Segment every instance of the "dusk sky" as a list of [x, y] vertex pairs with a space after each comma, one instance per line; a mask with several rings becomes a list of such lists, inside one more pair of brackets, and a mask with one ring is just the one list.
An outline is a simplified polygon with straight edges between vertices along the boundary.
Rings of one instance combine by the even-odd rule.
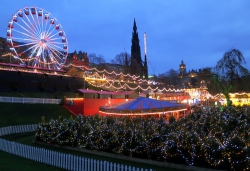
[[52, 14], [59, 22], [62, 26], [67, 36], [69, 49], [69, 52], [80, 51], [103, 55], [106, 62], [110, 62], [118, 54], [122, 52], [131, 53], [131, 42], [134, 18], [135, 18], [139, 35], [142, 58], [144, 61], [144, 50], [143, 35], [145, 31], [147, 35], [147, 50], [149, 62], [149, 74], [156, 74], [163, 73], [171, 69], [177, 70], [182, 59], [188, 70], [215, 66], [218, 60], [222, 58], [225, 52], [235, 48], [241, 51], [245, 58], [247, 63], [246, 67], [250, 69], [250, 0], [221, 0], [217, 1], [205, 0], [156, 0], [152, 1], [138, 0], [55, 0], [16, 0], [12, 1], [6, 0], [1, 0], [0, 11], [0, 37], [6, 37], [6, 32], [8, 24], [14, 14], [20, 9], [33, 6], [42, 8]]

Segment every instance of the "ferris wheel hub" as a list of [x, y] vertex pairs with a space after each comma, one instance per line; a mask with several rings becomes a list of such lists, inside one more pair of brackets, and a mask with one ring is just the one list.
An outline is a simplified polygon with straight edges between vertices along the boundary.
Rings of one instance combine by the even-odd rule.
[[47, 43], [47, 41], [48, 40], [44, 39], [39, 40], [42, 42], [40, 43]]

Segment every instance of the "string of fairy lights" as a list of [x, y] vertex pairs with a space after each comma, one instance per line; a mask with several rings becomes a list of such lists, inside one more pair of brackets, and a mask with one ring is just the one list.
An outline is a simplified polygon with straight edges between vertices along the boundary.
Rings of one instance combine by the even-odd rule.
[[[117, 81], [107, 79], [102, 82], [96, 83], [94, 83], [89, 81], [88, 83], [94, 87], [96, 87], [106, 89], [113, 89], [117, 91], [118, 90], [137, 90], [146, 91], [151, 90], [149, 91], [154, 91], [177, 92], [182, 92], [185, 90], [181, 89], [172, 89], [168, 88], [168, 89], [164, 87], [165, 88], [159, 88], [157, 85], [154, 89], [153, 87], [149, 85], [145, 88], [144, 89], [145, 85], [143, 86], [142, 87], [139, 83], [137, 86], [133, 87], [128, 84], [125, 82], [119, 80], [115, 80]], [[117, 83], [117, 86], [114, 84]]]
[[[119, 73], [114, 72], [116, 71], [109, 72], [106, 70], [99, 70], [96, 68], [89, 68], [85, 66], [77, 66], [70, 63], [70, 64], [64, 67], [74, 66], [74, 67], [82, 69], [83, 71], [87, 71], [92, 72], [94, 73], [90, 76], [92, 77], [85, 77], [89, 84], [95, 87], [97, 87], [107, 89], [122, 90], [120, 89], [133, 90], [139, 90], [145, 91], [149, 90], [154, 91], [178, 92], [182, 92], [185, 90], [181, 89], [177, 89], [163, 88], [159, 88], [157, 85], [156, 88], [151, 87], [153, 86], [147, 85], [149, 86], [145, 88], [139, 84], [143, 84], [148, 83], [148, 80], [144, 79], [141, 79], [140, 76], [125, 74], [121, 72]], [[133, 87], [128, 84], [122, 80], [123, 81], [119, 80], [109, 79], [106, 77], [110, 77], [107, 75], [113, 75], [116, 77], [121, 77], [119, 76], [128, 77], [138, 83], [136, 87]], [[101, 79], [103, 80], [98, 84], [88, 81], [88, 79], [95, 80], [97, 76], [100, 76], [100, 74], [105, 74], [105, 79]], [[115, 86], [114, 82], [118, 83], [118, 86]]]
[[[105, 77], [113, 76], [118, 77], [127, 77], [129, 78], [127, 79], [134, 80], [130, 83], [137, 82], [137, 86], [135, 87], [130, 86], [126, 83], [122, 81], [118, 80], [116, 80], [120, 86], [115, 87], [114, 84], [114, 79], [104, 79], [104, 83], [103, 83], [100, 85], [99, 85], [89, 82], [92, 86], [103, 88], [112, 88], [116, 90], [126, 89], [135, 90], [141, 89], [141, 90], [145, 91], [149, 90], [156, 91], [168, 91], [166, 92], [173, 91], [183, 91], [183, 89], [175, 89], [171, 90], [170, 88], [164, 88], [160, 89], [157, 85], [156, 89], [149, 85], [147, 88], [142, 88], [144, 87], [138, 84], [144, 84], [148, 83], [148, 80], [144, 79], [141, 79], [140, 76], [125, 74], [121, 72], [119, 73], [114, 72], [116, 71], [109, 72], [106, 70], [99, 70], [96, 68], [95, 67], [91, 68], [84, 66], [78, 66], [71, 63], [70, 64], [63, 66], [65, 67], [69, 67], [73, 66], [80, 69], [84, 71], [92, 72], [94, 73], [90, 76], [92, 77], [96, 77], [101, 75], [99, 74], [105, 74]], [[10, 53], [8, 53], [3, 55], [1, 56], [8, 56], [13, 54]], [[106, 87], [106, 82], [109, 85], [107, 86]], [[123, 85], [121, 84], [124, 83]], [[47, 62], [46, 64], [48, 64]], [[88, 78], [87, 76], [86, 78]]]
[[[109, 72], [105, 69], [103, 70], [99, 70], [96, 68], [95, 67], [91, 68], [84, 66], [78, 66], [71, 63], [70, 64], [63, 66], [67, 68], [68, 67], [73, 66], [77, 68], [79, 68], [85, 71], [94, 72], [96, 72], [100, 74], [105, 74], [110, 75], [121, 76], [121, 75], [125, 77], [129, 77], [133, 79], [138, 79], [141, 77], [139, 76], [127, 74], [121, 73], [123, 72], [117, 73], [114, 71]], [[147, 81], [146, 79], [142, 80], [142, 79], [140, 80], [145, 82]]]
[[[81, 66], [75, 65], [71, 63], [67, 64], [69, 65], [64, 65], [65, 68], [70, 67], [74, 67], [79, 69], [85, 72], [85, 73], [89, 72], [88, 73], [92, 72], [92, 74], [84, 74], [85, 76], [85, 80], [89, 82], [88, 83], [94, 87], [96, 87], [104, 89], [112, 89], [116, 91], [125, 90], [131, 90], [136, 91], [134, 90], [143, 91], [150, 91], [171, 92], [183, 92], [186, 90], [182, 89], [175, 89], [174, 86], [170, 85], [171, 88], [168, 88], [161, 86], [162, 88], [156, 85], [152, 85], [154, 86], [148, 84], [148, 80], [144, 79], [141, 79], [140, 76], [125, 74], [123, 72], [117, 73], [115, 71], [109, 72], [106, 70], [99, 70], [95, 67], [91, 68], [88, 67], [83, 65]], [[122, 80], [118, 79], [114, 79], [114, 77], [119, 77], [117, 78], [123, 77], [123, 78], [127, 77], [127, 81]], [[91, 82], [90, 79], [93, 81], [95, 79], [96, 83]], [[6, 53], [8, 54], [3, 54], [6, 55], [13, 55], [10, 53]], [[97, 85], [97, 83], [98, 79], [99, 81]], [[103, 76], [101, 78], [100, 74], [101, 75]]]
[[143, 111], [143, 110], [139, 112], [140, 111], [136, 112], [132, 113], [133, 112], [127, 113], [122, 113], [112, 112], [99, 110], [99, 113], [102, 114], [117, 116], [145, 116], [152, 115], [150, 116], [154, 115], [157, 116], [161, 115], [165, 116], [164, 115], [176, 112], [182, 112], [186, 111], [186, 107], [185, 109], [181, 109], [169, 110], [165, 111], [167, 110], [157, 111], [159, 112], [153, 111], [148, 111], [150, 112]]
[[11, 53], [6, 53], [1, 55], [3, 57], [13, 56], [13, 54]]
[[36, 140], [44, 142], [90, 149], [109, 152], [119, 154], [123, 154], [132, 157], [142, 158], [150, 160], [155, 160], [165, 162], [176, 162], [192, 166], [201, 166], [215, 169], [236, 170], [250, 170], [250, 159], [249, 155], [250, 147], [250, 107], [227, 107], [222, 111], [217, 108], [212, 108], [205, 110], [195, 112], [179, 120], [169, 123], [162, 117], [159, 118], [146, 116], [128, 117], [112, 117], [114, 116], [103, 117], [99, 115], [89, 116], [84, 116], [80, 115], [75, 118], [66, 119], [61, 117], [56, 120], [51, 120], [46, 123], [43, 117], [36, 132]]
[[[58, 63], [58, 62], [54, 60], [50, 62], [44, 62], [40, 60], [39, 63], [49, 65], [53, 64]], [[0, 55], [3, 57], [9, 57], [10, 56], [15, 58], [15, 56], [11, 53], [7, 53]], [[32, 61], [33, 60], [38, 60], [35, 58], [31, 58], [27, 59], [22, 59], [23, 61], [28, 62]], [[21, 54], [20, 55], [21, 57]]]
[[[116, 73], [115, 71], [108, 72], [106, 69], [102, 70], [98, 70], [98, 69], [94, 67], [92, 68], [90, 68], [87, 66], [82, 65], [82, 66], [75, 65], [71, 63], [68, 64], [63, 66], [66, 68], [71, 67], [73, 67], [71, 66], [84, 70], [82, 71], [95, 72], [99, 74], [111, 75], [127, 77], [131, 78], [132, 80], [136, 80], [140, 82], [148, 82], [148, 80], [144, 79], [140, 79], [140, 77], [138, 74], [137, 76], [135, 75], [125, 74], [121, 72], [120, 73]], [[11, 56], [15, 56], [11, 53], [5, 53], [7, 54], [3, 54], [2, 57]], [[45, 62], [47, 63], [44, 64], [52, 64], [56, 62], [54, 61], [50, 63]], [[40, 61], [40, 62], [44, 63], [41, 61]], [[26, 59], [29, 60], [31, 59]], [[25, 58], [24, 60], [26, 60]]]
[[[73, 66], [77, 68], [79, 68], [84, 71], [92, 72], [91, 77], [90, 75], [86, 76], [85, 74], [85, 80], [89, 82], [88, 83], [94, 87], [111, 90], [117, 91], [124, 90], [131, 90], [136, 91], [134, 90], [143, 91], [150, 91], [171, 92], [184, 92], [184, 90], [182, 89], [175, 89], [172, 85], [172, 89], [163, 87], [164, 88], [160, 88], [157, 86], [152, 86], [147, 84], [149, 80], [143, 79], [142, 79], [138, 76], [135, 75], [125, 74], [121, 72], [119, 73], [114, 72], [116, 71], [109, 72], [106, 70], [99, 70], [96, 68], [90, 68], [83, 66], [76, 66], [71, 63], [64, 67], [66, 67]], [[131, 81], [126, 82], [122, 80], [116, 80], [112, 79], [112, 76], [119, 77], [128, 77]], [[95, 81], [99, 80], [98, 84], [90, 81], [89, 80], [95, 80]], [[4, 56], [13, 55], [10, 53], [9, 53], [2, 55]], [[98, 78], [102, 73], [104, 78]], [[38, 71], [37, 70], [33, 71], [38, 73]], [[56, 71], [55, 73], [52, 74], [56, 74]]]

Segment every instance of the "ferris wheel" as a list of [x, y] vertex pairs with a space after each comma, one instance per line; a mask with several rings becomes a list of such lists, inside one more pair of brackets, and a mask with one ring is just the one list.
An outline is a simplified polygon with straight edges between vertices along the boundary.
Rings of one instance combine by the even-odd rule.
[[9, 21], [7, 32], [7, 38], [6, 40], [15, 62], [17, 64], [34, 67], [50, 69], [55, 70], [60, 70], [66, 61], [68, 53], [68, 44], [67, 40], [66, 35], [60, 24], [55, 17], [54, 17], [48, 12], [41, 8], [33, 7], [25, 7], [25, 8], [18, 10], [12, 17], [11, 21]]

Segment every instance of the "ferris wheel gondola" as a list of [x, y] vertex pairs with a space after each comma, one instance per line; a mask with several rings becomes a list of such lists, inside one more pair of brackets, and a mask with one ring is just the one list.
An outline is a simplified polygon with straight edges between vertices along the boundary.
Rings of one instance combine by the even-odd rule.
[[66, 35], [60, 23], [48, 12], [41, 8], [35, 7], [25, 7], [25, 8], [18, 10], [12, 17], [11, 21], [9, 21], [7, 32], [7, 39], [6, 41], [15, 60], [15, 61], [21, 65], [57, 70], [60, 70], [66, 61], [68, 53], [68, 44]]

